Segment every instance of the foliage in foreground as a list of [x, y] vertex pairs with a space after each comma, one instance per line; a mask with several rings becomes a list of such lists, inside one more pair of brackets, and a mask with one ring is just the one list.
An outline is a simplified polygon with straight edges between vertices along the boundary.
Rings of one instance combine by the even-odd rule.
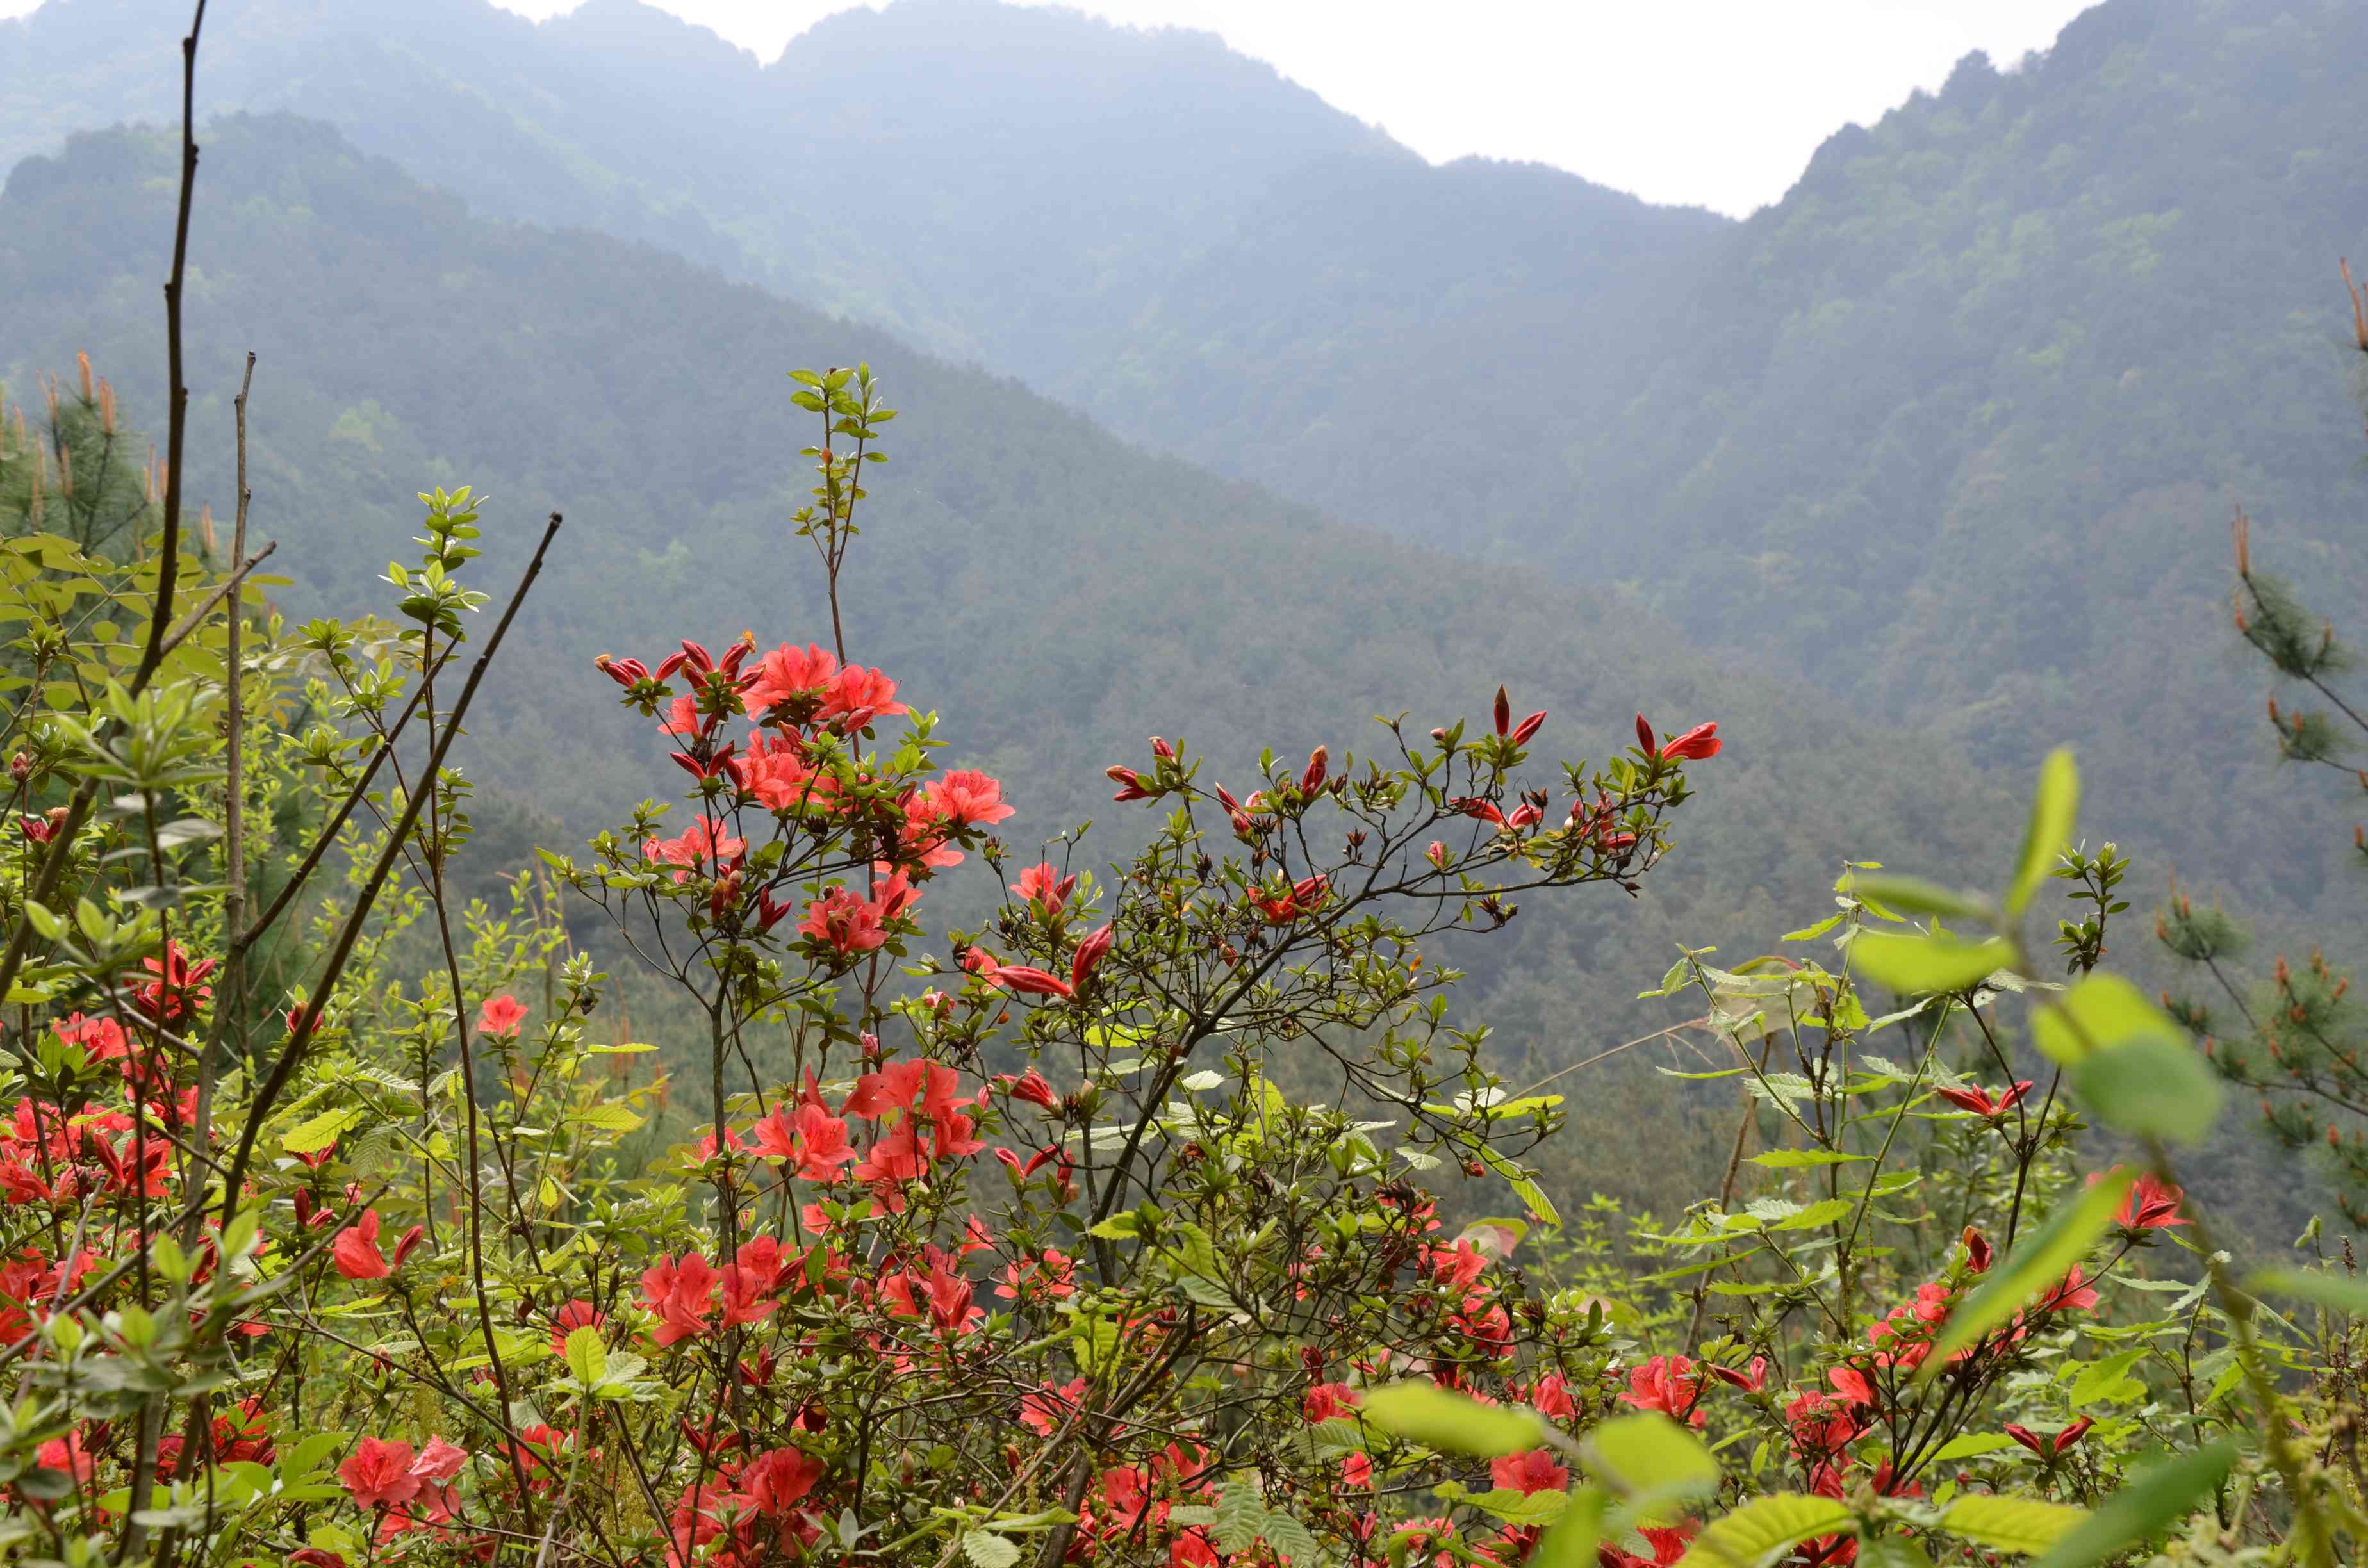
[[[2153, 1542], [2178, 1555], [2329, 1562], [2360, 1518], [2350, 1430], [2359, 1287], [2339, 1271], [2269, 1282], [2326, 1315], [2267, 1313], [2207, 1240], [2147, 1267], [2202, 1229], [2171, 1161], [2213, 1121], [2216, 1081], [2168, 1017], [2099, 965], [2126, 862], [2076, 847], [2073, 766], [2051, 762], [2006, 889], [1992, 899], [1852, 868], [1790, 955], [1726, 967], [1689, 952], [1660, 987], [1698, 995], [1751, 1098], [1724, 1193], [1643, 1236], [1561, 1214], [1522, 1159], [1561, 1122], [1562, 1096], [1508, 1085], [1448, 1010], [1433, 936], [1498, 928], [1537, 897], [1649, 877], [1717, 733], [1649, 726], [1602, 763], [1540, 767], [1544, 713], [1381, 730], [1374, 756], [1320, 749], [1226, 787], [1169, 740], [1110, 770], [1117, 798], [1156, 814], [1147, 848], [1099, 873], [1065, 835], [1040, 858], [992, 837], [1010, 809], [993, 778], [935, 761], [934, 719], [839, 642], [685, 643], [655, 662], [602, 655], [630, 725], [656, 724], [686, 781], [491, 910], [449, 886], [468, 836], [468, 787], [448, 753], [526, 582], [501, 606], [469, 583], [481, 502], [430, 493], [416, 564], [390, 567], [391, 620], [285, 626], [242, 584], [199, 608], [153, 665], [122, 628], [164, 614], [154, 552], [127, 564], [44, 532], [8, 540], [16, 848], [8, 861], [6, 1357], [22, 1389], [0, 1439], [13, 1556], [60, 1561], [969, 1562], [1653, 1563], [2111, 1558]], [[819, 417], [813, 503], [794, 517], [836, 594], [888, 410], [861, 369], [799, 374], [796, 399]], [[669, 1085], [601, 1016], [612, 983], [559, 921], [563, 897], [605, 910], [639, 966], [679, 986], [708, 1023], [704, 1081]], [[1008, 892], [989, 927], [930, 942], [919, 913], [939, 880], [985, 870]], [[645, 1148], [656, 1101], [688, 1088], [708, 1118], [691, 1143]], [[2077, 904], [2053, 935], [2069, 988], [2024, 929], [2051, 885]], [[2089, 1119], [2130, 1140], [2135, 1160], [2084, 1173], [2074, 1153]]]

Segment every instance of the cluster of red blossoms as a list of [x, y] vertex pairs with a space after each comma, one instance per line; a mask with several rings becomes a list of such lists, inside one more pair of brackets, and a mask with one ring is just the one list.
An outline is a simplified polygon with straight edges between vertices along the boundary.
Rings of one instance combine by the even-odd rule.
[[[700, 813], [675, 837], [651, 836], [641, 846], [646, 862], [670, 868], [676, 884], [708, 883], [708, 917], [722, 928], [768, 931], [796, 912], [796, 929], [822, 955], [843, 965], [886, 945], [921, 896], [915, 881], [962, 860], [962, 836], [1014, 814], [996, 779], [977, 770], [953, 770], [926, 780], [898, 779], [861, 759], [860, 741], [877, 721], [906, 714], [894, 680], [880, 670], [841, 663], [826, 650], [786, 644], [763, 653], [745, 639], [718, 655], [689, 640], [653, 670], [640, 660], [600, 657], [596, 665], [624, 689], [626, 703], [660, 718], [660, 735], [677, 744], [672, 759], [698, 782]], [[802, 908], [776, 900], [776, 887], [749, 885], [746, 813], [770, 813], [781, 829], [803, 828], [865, 845], [871, 866], [866, 887], [833, 886]], [[743, 717], [754, 726], [742, 739], [726, 738], [727, 727]], [[668, 683], [679, 675], [690, 689], [678, 692]]]

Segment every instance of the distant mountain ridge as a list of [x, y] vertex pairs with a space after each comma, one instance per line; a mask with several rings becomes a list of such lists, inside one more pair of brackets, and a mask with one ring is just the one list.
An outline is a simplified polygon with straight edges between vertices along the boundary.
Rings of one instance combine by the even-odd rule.
[[[1821, 912], [1843, 856], [1974, 858], [2009, 836], [2016, 807], [1959, 763], [1936, 769], [1811, 696], [1689, 653], [1665, 622], [1618, 594], [1467, 562], [1338, 525], [1262, 490], [1140, 450], [1019, 384], [920, 355], [878, 329], [848, 324], [612, 237], [482, 219], [320, 124], [284, 117], [231, 117], [212, 125], [191, 244], [192, 498], [225, 510], [231, 397], [246, 349], [260, 355], [252, 407], [254, 531], [279, 541], [292, 614], [383, 606], [378, 565], [417, 528], [416, 489], [473, 482], [490, 494], [484, 582], [509, 583], [531, 522], [556, 507], [569, 519], [473, 721], [469, 771], [493, 795], [535, 802], [560, 844], [670, 788], [664, 747], [590, 665], [596, 653], [653, 654], [683, 635], [809, 641], [830, 624], [809, 548], [784, 521], [807, 483], [796, 452], [815, 432], [789, 404], [788, 367], [871, 358], [900, 414], [848, 572], [850, 653], [899, 677], [902, 699], [945, 714], [946, 761], [996, 773], [1021, 813], [997, 829], [1025, 863], [1047, 836], [1093, 819], [1086, 863], [1107, 862], [1152, 819], [1110, 802], [1105, 766], [1144, 757], [1148, 730], [1184, 738], [1219, 779], [1246, 781], [1260, 743], [1294, 756], [1324, 742], [1338, 765], [1387, 741], [1372, 716], [1408, 711], [1414, 733], [1460, 715], [1483, 719], [1497, 681], [1551, 715], [1538, 755], [1600, 757], [1626, 744], [1638, 710], [1669, 728], [1715, 719], [1727, 744], [1684, 812], [1678, 852], [1634, 902], [1614, 890], [1529, 906], [1474, 983], [1469, 1014], [1498, 1028], [1500, 1060], [1549, 1072], [1671, 1020], [1627, 999], [1661, 972], [1679, 941], [1748, 952]], [[174, 142], [164, 132], [104, 131], [17, 165], [0, 193], [0, 296], [12, 301], [0, 372], [16, 384], [84, 349], [118, 382], [128, 419], [162, 403], [154, 288], [170, 237]], [[1640, 1052], [1594, 1069], [1574, 1195], [1596, 1187], [1660, 1201], [1672, 1174], [1666, 1150], [1733, 1136], [1728, 1085], [1695, 1105]], [[1619, 1107], [1647, 1107], [1671, 1134], [1647, 1160], [1618, 1139]], [[974, 863], [933, 909], [972, 912], [993, 877]]]
[[[602, 0], [538, 28], [476, 0], [259, 0], [222, 10], [207, 60], [212, 101], [302, 108], [489, 211], [645, 241], [1051, 392], [1122, 434], [1364, 526], [1577, 584], [1622, 585], [1725, 657], [1790, 672], [1884, 722], [1938, 731], [2015, 776], [2055, 741], [2083, 735], [2113, 831], [2196, 846], [2184, 870], [2313, 900], [2334, 889], [2334, 861], [2271, 869], [2245, 854], [2226, 823], [2296, 824], [2314, 804], [2277, 777], [2253, 720], [2260, 693], [2218, 631], [2227, 512], [2241, 501], [2262, 521], [2262, 546], [2356, 602], [2363, 487], [2334, 258], [2368, 253], [2368, 123], [2353, 111], [2368, 57], [2368, 8], [2341, 0], [2104, 0], [2014, 71], [1969, 58], [1941, 90], [1828, 140], [1786, 199], [1743, 223], [1638, 202], [1553, 170], [1470, 161], [1436, 168], [1207, 36], [1117, 29], [1068, 13], [964, 0], [912, 0], [831, 17], [769, 67], [632, 0]], [[169, 102], [174, 17], [130, 0], [51, 0], [0, 54], [0, 155]]]

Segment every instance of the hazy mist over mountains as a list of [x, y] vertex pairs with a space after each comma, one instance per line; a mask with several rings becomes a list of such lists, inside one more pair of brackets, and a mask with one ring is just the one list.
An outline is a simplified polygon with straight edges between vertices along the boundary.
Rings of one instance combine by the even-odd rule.
[[[1941, 91], [1833, 136], [1784, 200], [1744, 222], [1645, 203], [1550, 168], [1469, 160], [1437, 167], [1204, 34], [1135, 31], [986, 0], [909, 0], [824, 21], [770, 67], [635, 0], [600, 0], [538, 27], [478, 0], [249, 0], [210, 15], [200, 112], [240, 112], [202, 137], [194, 417], [219, 424], [245, 348], [257, 349], [258, 516], [287, 540], [399, 536], [421, 483], [475, 480], [525, 517], [557, 505], [580, 522], [566, 624], [529, 624], [486, 776], [576, 828], [639, 798], [609, 692], [583, 680], [586, 635], [635, 651], [676, 630], [667, 595], [719, 583], [730, 625], [785, 638], [816, 608], [800, 542], [774, 538], [796, 481], [783, 369], [870, 356], [906, 413], [864, 561], [866, 654], [950, 710], [1011, 714], [1019, 732], [953, 737], [1013, 781], [1037, 835], [1094, 812], [1099, 767], [1140, 744], [1144, 724], [1347, 744], [1372, 713], [1421, 700], [1424, 725], [1512, 679], [1582, 745], [1609, 749], [1634, 708], [1727, 725], [1731, 760], [1647, 921], [1591, 917], [1528, 937], [1489, 1002], [1545, 1061], [1615, 1018], [1569, 1016], [1574, 994], [1649, 980], [1679, 936], [1752, 944], [1813, 917], [1838, 860], [1913, 843], [1981, 852], [2040, 752], [2076, 740], [2091, 781], [2089, 823], [2234, 898], [2323, 896], [2330, 866], [2260, 863], [2232, 829], [2305, 821], [2319, 806], [2258, 756], [2258, 679], [2224, 651], [2227, 515], [2241, 502], [2285, 571], [2357, 597], [2363, 484], [2337, 256], [2368, 249], [2368, 132], [2353, 97], [2368, 10], [2339, 0], [2106, 0], [2021, 70], [1969, 59]], [[149, 308], [167, 227], [169, 150], [121, 123], [167, 120], [180, 15], [150, 0], [56, 0], [0, 31], [1, 378], [14, 387], [89, 348], [142, 411], [162, 403]], [[1839, 755], [1884, 785], [1844, 809], [1819, 779]], [[303, 575], [292, 597], [359, 609], [372, 585]], [[2148, 900], [2172, 867], [2142, 862]]]

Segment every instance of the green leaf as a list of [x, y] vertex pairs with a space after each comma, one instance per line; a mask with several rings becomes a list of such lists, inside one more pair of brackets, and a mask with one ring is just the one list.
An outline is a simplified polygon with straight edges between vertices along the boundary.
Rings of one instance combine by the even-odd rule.
[[2002, 1434], [1986, 1433], [1962, 1434], [1946, 1444], [1932, 1456], [1932, 1463], [1982, 1455], [2017, 1446], [2014, 1439]]
[[1919, 1544], [1907, 1537], [1895, 1535], [1879, 1537], [1862, 1541], [1857, 1562], [1859, 1568], [1932, 1568], [1931, 1559]]
[[2085, 1568], [2118, 1554], [2186, 1517], [2217, 1488], [2238, 1457], [2235, 1441], [2226, 1438], [2150, 1466], [2067, 1531], [2060, 1535], [2032, 1568]]
[[643, 1119], [622, 1104], [610, 1103], [592, 1106], [575, 1113], [572, 1119], [580, 1124], [604, 1131], [624, 1133], [634, 1131], [643, 1125]]
[[1388, 1433], [1441, 1452], [1487, 1458], [1525, 1451], [1543, 1441], [1542, 1422], [1527, 1409], [1483, 1404], [1427, 1381], [1408, 1380], [1368, 1392], [1359, 1412], [1366, 1421]]
[[2134, 1398], [2143, 1393], [2143, 1384], [2129, 1376], [2131, 1369], [2147, 1354], [2150, 1347], [2141, 1345], [2119, 1352], [2082, 1368], [2067, 1395], [2072, 1407], [2078, 1408], [2110, 1398]]
[[1019, 1546], [1004, 1535], [986, 1530], [973, 1529], [965, 1532], [961, 1540], [962, 1553], [975, 1568], [1014, 1568], [1022, 1556]]
[[1871, 1156], [1822, 1150], [1780, 1150], [1768, 1152], [1749, 1157], [1748, 1163], [1773, 1168], [1793, 1168], [1827, 1165], [1864, 1161]]
[[2071, 836], [2077, 822], [2080, 788], [2077, 766], [2069, 749], [2057, 749], [2045, 759], [2039, 776], [2015, 875], [2002, 902], [2009, 915], [2020, 915], [2044, 882]]
[[2049, 1551], [2089, 1517], [2082, 1508], [2021, 1496], [1980, 1494], [1961, 1497], [1952, 1505], [1941, 1521], [1947, 1530], [1993, 1550], [2030, 1554]]
[[2192, 1145], [2206, 1137], [2221, 1110], [2224, 1096], [2221, 1081], [2186, 1040], [2145, 1037], [2085, 1058], [2071, 1069], [2072, 1085], [2100, 1121], [2123, 1133]]
[[1601, 1491], [1589, 1485], [1575, 1490], [1558, 1518], [1545, 1530], [1529, 1561], [1528, 1568], [1595, 1568], [1608, 1500]]
[[2328, 1272], [2277, 1269], [2256, 1274], [2246, 1281], [2246, 1289], [2253, 1293], [2290, 1296], [2334, 1312], [2368, 1317], [2368, 1280]]
[[365, 1113], [360, 1108], [348, 1107], [324, 1112], [305, 1121], [283, 1136], [280, 1145], [290, 1154], [313, 1154], [327, 1150], [347, 1129], [360, 1120]]
[[1921, 879], [1896, 875], [1853, 876], [1847, 891], [1867, 897], [1891, 909], [1918, 915], [1937, 915], [1954, 921], [1987, 923], [1991, 914], [1986, 901], [1975, 895], [1961, 893]]
[[1849, 949], [1850, 967], [1860, 977], [1906, 994], [1952, 993], [1971, 988], [1998, 970], [2012, 967], [2016, 955], [2012, 945], [1997, 937], [1975, 943], [1946, 935], [1923, 935], [1868, 930], [1854, 937]]
[[583, 1326], [573, 1329], [567, 1335], [564, 1345], [564, 1359], [576, 1382], [588, 1389], [599, 1383], [607, 1373], [607, 1356], [604, 1343], [598, 1327]]
[[1587, 1436], [1591, 1469], [1629, 1495], [1705, 1492], [1716, 1486], [1720, 1472], [1717, 1462], [1699, 1438], [1669, 1418], [1656, 1413], [1642, 1412], [1602, 1422]]
[[1247, 1551], [1256, 1540], [1265, 1518], [1261, 1486], [1254, 1474], [1242, 1474], [1228, 1480], [1221, 1490], [1215, 1507], [1213, 1540], [1220, 1550], [1229, 1554]]
[[2089, 1055], [2150, 1037], [2182, 1044], [2187, 1037], [2178, 1025], [2124, 977], [2099, 972], [2086, 978], [2033, 1016], [2034, 1044], [2053, 1060], [2070, 1067]]
[[2105, 1176], [2055, 1212], [2043, 1229], [2002, 1265], [1994, 1268], [1982, 1285], [1948, 1316], [1918, 1375], [1918, 1382], [1928, 1381], [1945, 1367], [1951, 1356], [2009, 1318], [2042, 1290], [2055, 1285], [2104, 1232], [2137, 1172], [2125, 1166]]
[[1769, 1554], [1814, 1537], [1851, 1530], [1855, 1516], [1839, 1501], [1801, 1494], [1772, 1494], [1751, 1502], [1709, 1525], [1679, 1561], [1679, 1568], [1752, 1568]]

